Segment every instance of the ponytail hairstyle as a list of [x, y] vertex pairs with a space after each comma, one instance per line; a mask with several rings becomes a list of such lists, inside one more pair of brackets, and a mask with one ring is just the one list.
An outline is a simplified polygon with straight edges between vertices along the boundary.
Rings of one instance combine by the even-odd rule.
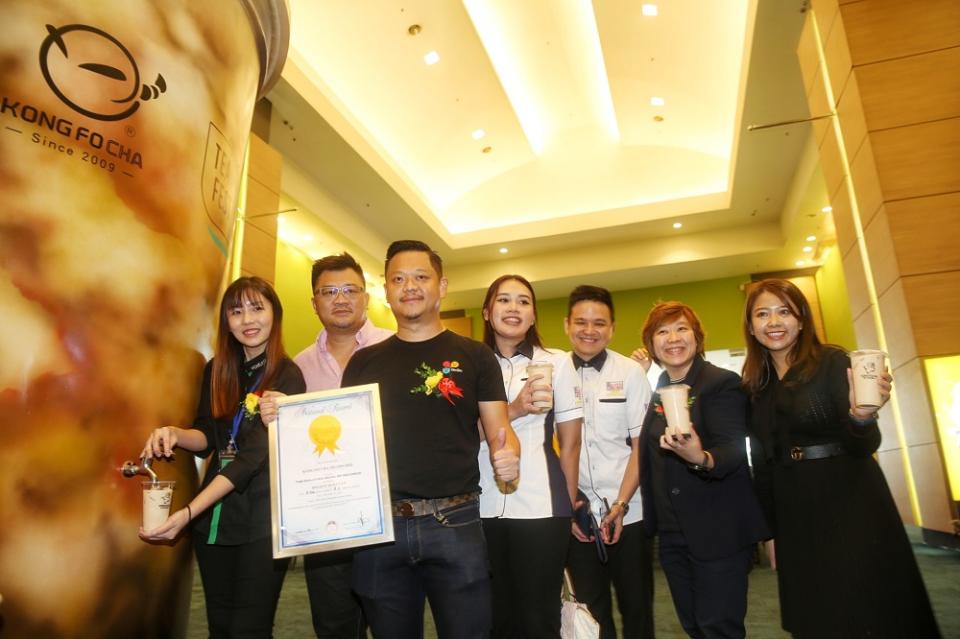
[[220, 305], [218, 329], [211, 375], [211, 400], [213, 417], [220, 419], [235, 414], [242, 399], [239, 378], [239, 367], [245, 356], [243, 345], [231, 334], [227, 312], [248, 303], [269, 305], [273, 312], [273, 323], [266, 347], [266, 363], [259, 389], [268, 389], [276, 376], [280, 362], [287, 357], [282, 344], [282, 305], [277, 295], [269, 283], [258, 277], [241, 277], [229, 285], [224, 294]]
[[821, 356], [823, 346], [817, 335], [812, 310], [806, 298], [797, 286], [791, 282], [781, 279], [766, 279], [753, 284], [747, 297], [743, 319], [743, 330], [747, 353], [742, 375], [743, 387], [752, 395], [758, 394], [769, 381], [774, 369], [770, 353], [756, 338], [752, 332], [752, 319], [753, 309], [759, 296], [766, 292], [775, 296], [788, 307], [799, 322], [800, 331], [796, 341], [787, 355], [787, 361], [796, 371], [795, 383], [800, 384], [808, 382], [815, 372]]

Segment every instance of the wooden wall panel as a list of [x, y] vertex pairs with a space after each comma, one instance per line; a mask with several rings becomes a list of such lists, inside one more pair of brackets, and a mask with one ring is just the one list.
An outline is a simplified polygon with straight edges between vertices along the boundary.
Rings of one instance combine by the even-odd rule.
[[960, 116], [960, 47], [933, 52], [861, 67], [856, 70], [865, 117], [870, 130], [884, 129]]
[[905, 440], [908, 446], [936, 443], [937, 439], [936, 427], [933, 412], [928, 401], [929, 393], [927, 387], [921, 359], [916, 358], [895, 370], [896, 397], [900, 407], [901, 414], [910, 418], [903, 423]]
[[955, 0], [924, 0], [920, 2], [905, 2], [901, 0], [864, 0], [848, 4], [841, 3], [840, 11], [845, 27], [854, 66], [913, 55], [960, 45], [960, 3]]
[[864, 229], [864, 238], [870, 263], [870, 267], [874, 277], [874, 281], [878, 295], [882, 295], [900, 276], [898, 264], [885, 209], [882, 205], [879, 212]]
[[910, 507], [910, 499], [906, 481], [902, 450], [898, 448], [878, 452], [878, 460], [894, 499], [903, 522], [916, 525], [913, 513]]
[[820, 148], [820, 156], [821, 166], [824, 176], [828, 195], [832, 197], [841, 186], [846, 175], [839, 149], [837, 137], [832, 127], [826, 134], [823, 142]]
[[279, 152], [255, 134], [250, 135], [250, 157], [248, 171], [248, 176], [256, 180], [279, 195], [281, 189], [282, 157]]
[[960, 117], [947, 120], [873, 132], [870, 137], [876, 165], [885, 201], [955, 192], [960, 191]]
[[913, 275], [960, 269], [960, 192], [944, 195], [890, 202], [885, 207], [892, 240], [894, 244], [901, 275]]
[[814, 33], [815, 23], [811, 18], [810, 14], [808, 13], [798, 41], [796, 52], [798, 57], [798, 61], [803, 79], [805, 91], [808, 95], [819, 72], [819, 55], [817, 51], [816, 37]]
[[822, 32], [825, 62], [829, 71], [829, 79], [834, 99], [838, 99], [842, 93], [850, 75], [852, 65], [850, 52], [845, 29], [843, 27], [842, 17], [838, 16], [834, 21], [833, 29], [828, 34]]
[[[891, 287], [878, 296], [879, 309], [882, 319], [887, 351], [891, 367], [897, 368], [917, 358], [917, 352], [911, 319], [911, 313], [903, 289], [902, 279], [898, 279]], [[872, 345], [857, 344], [862, 348], [880, 348], [879, 340]]]
[[275, 237], [277, 233], [277, 216], [273, 215], [279, 208], [280, 202], [279, 195], [258, 181], [250, 178], [247, 185], [246, 213], [248, 226], [255, 226]]
[[955, 354], [960, 353], [960, 332], [957, 320], [960, 303], [960, 271], [948, 272], [902, 277], [904, 292], [910, 313], [914, 336], [919, 356], [924, 357]]
[[862, 106], [858, 80], [856, 72], [852, 72], [844, 90], [837, 103], [837, 115], [845, 148], [849, 158], [854, 157], [862, 145], [867, 135], [867, 127]]
[[884, 200], [875, 162], [871, 137], [868, 137], [853, 156], [851, 160], [851, 176], [858, 208], [862, 225], [866, 225], [878, 211]]
[[243, 250], [241, 260], [242, 269], [250, 272], [272, 283], [275, 279], [276, 257], [276, 238], [256, 227], [248, 224], [244, 229], [243, 240]]
[[847, 184], [848, 177], [843, 183], [831, 200], [832, 214], [838, 246], [841, 256], [845, 257], [854, 246], [857, 239]]
[[923, 528], [946, 531], [952, 530], [951, 520], [952, 512], [941, 454], [937, 444], [927, 444], [908, 447], [909, 455], [919, 503]]

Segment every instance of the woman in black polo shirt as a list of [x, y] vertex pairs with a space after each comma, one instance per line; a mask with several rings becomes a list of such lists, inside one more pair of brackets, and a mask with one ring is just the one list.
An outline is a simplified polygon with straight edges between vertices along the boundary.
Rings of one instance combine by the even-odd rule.
[[[770, 279], [754, 284], [747, 298], [743, 327], [748, 350], [742, 378], [753, 403], [750, 430], [757, 491], [775, 537], [767, 548], [778, 571], [782, 626], [799, 639], [940, 637], [927, 596], [901, 520], [881, 470], [873, 455], [881, 441], [874, 408], [856, 408], [848, 382], [849, 356], [839, 348], [820, 344], [810, 306], [800, 290], [788, 280]], [[883, 404], [889, 398], [892, 376], [884, 372], [881, 387]]]
[[171, 514], [165, 522], [153, 530], [139, 530], [144, 540], [173, 539], [192, 521], [193, 541], [204, 589], [210, 637], [271, 637], [276, 605], [289, 560], [274, 560], [272, 556], [267, 434], [258, 411], [258, 398], [264, 389], [277, 390], [289, 395], [306, 391], [301, 372], [285, 354], [281, 338], [282, 306], [270, 284], [257, 277], [242, 277], [228, 287], [222, 299], [214, 358], [205, 366], [196, 419], [192, 428], [163, 427], [155, 430], [148, 439], [141, 456], [171, 456], [175, 447], [186, 449], [203, 458], [212, 453], [200, 492], [182, 509]]

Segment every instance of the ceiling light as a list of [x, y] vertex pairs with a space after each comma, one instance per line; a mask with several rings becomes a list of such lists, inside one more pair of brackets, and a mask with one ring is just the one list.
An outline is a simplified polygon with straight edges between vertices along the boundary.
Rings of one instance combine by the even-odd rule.
[[641, 7], [642, 16], [646, 16], [653, 17], [658, 15], [658, 8], [656, 4], [643, 4]]
[[277, 216], [277, 223], [279, 224], [283, 224], [285, 220], [283, 215], [282, 214]]
[[478, 140], [482, 139], [486, 134], [483, 128], [479, 129], [476, 129], [476, 130], [472, 132], [472, 137], [474, 140]]
[[813, 247], [811, 246], [804, 246], [802, 250], [802, 251], [806, 253], [810, 253], [813, 251]]
[[832, 206], [828, 206], [830, 205], [824, 207], [820, 210], [824, 213], [829, 213], [833, 211]]
[[797, 267], [801, 267], [805, 265], [805, 263], [803, 260], [799, 260], [795, 262], [795, 264]]
[[665, 102], [664, 98], [655, 96], [650, 98], [650, 104], [653, 106], [664, 106]]
[[439, 54], [435, 51], [431, 51], [424, 56], [424, 62], [428, 65], [433, 65], [439, 62], [440, 58]]
[[671, 226], [675, 229], [679, 229], [682, 228], [683, 224], [680, 222], [676, 222]]
[[499, 253], [503, 254], [507, 254], [509, 250], [507, 247], [502, 247], [499, 249]]
[[810, 235], [805, 238], [805, 241], [809, 242], [813, 242], [816, 241], [816, 236], [814, 235]]
[[311, 241], [313, 240], [313, 236], [310, 234], [305, 234], [302, 236], [304, 241]]

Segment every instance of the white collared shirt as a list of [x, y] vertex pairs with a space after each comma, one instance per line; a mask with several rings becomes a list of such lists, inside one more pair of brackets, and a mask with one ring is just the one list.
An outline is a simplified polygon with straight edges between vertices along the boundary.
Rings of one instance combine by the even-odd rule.
[[[486, 442], [482, 441], [478, 457], [481, 475], [480, 511], [482, 517], [496, 517], [520, 519], [546, 518], [560, 514], [569, 514], [569, 497], [559, 461], [553, 449], [554, 425], [545, 423], [549, 414], [532, 413], [513, 420], [511, 424], [520, 442], [521, 447], [519, 480], [515, 491], [507, 495], [500, 491], [495, 481]], [[560, 423], [580, 418], [583, 413], [576, 384], [578, 379], [569, 368], [562, 366], [567, 354], [560, 351], [534, 348], [532, 359], [519, 352], [508, 358], [497, 354], [497, 360], [500, 365], [509, 402], [517, 398], [527, 379], [526, 369], [529, 364], [548, 362], [553, 364], [554, 411], [554, 423]]]
[[[583, 409], [583, 429], [579, 473], [579, 489], [590, 499], [592, 512], [599, 520], [602, 515], [604, 497], [610, 505], [616, 501], [631, 453], [630, 439], [638, 438], [652, 392], [641, 365], [629, 358], [608, 349], [601, 371], [585, 366], [576, 371], [571, 354], [566, 355], [563, 366], [574, 373], [582, 393]], [[629, 512], [624, 518], [624, 525], [642, 521], [642, 504], [639, 488], [629, 501]]]

